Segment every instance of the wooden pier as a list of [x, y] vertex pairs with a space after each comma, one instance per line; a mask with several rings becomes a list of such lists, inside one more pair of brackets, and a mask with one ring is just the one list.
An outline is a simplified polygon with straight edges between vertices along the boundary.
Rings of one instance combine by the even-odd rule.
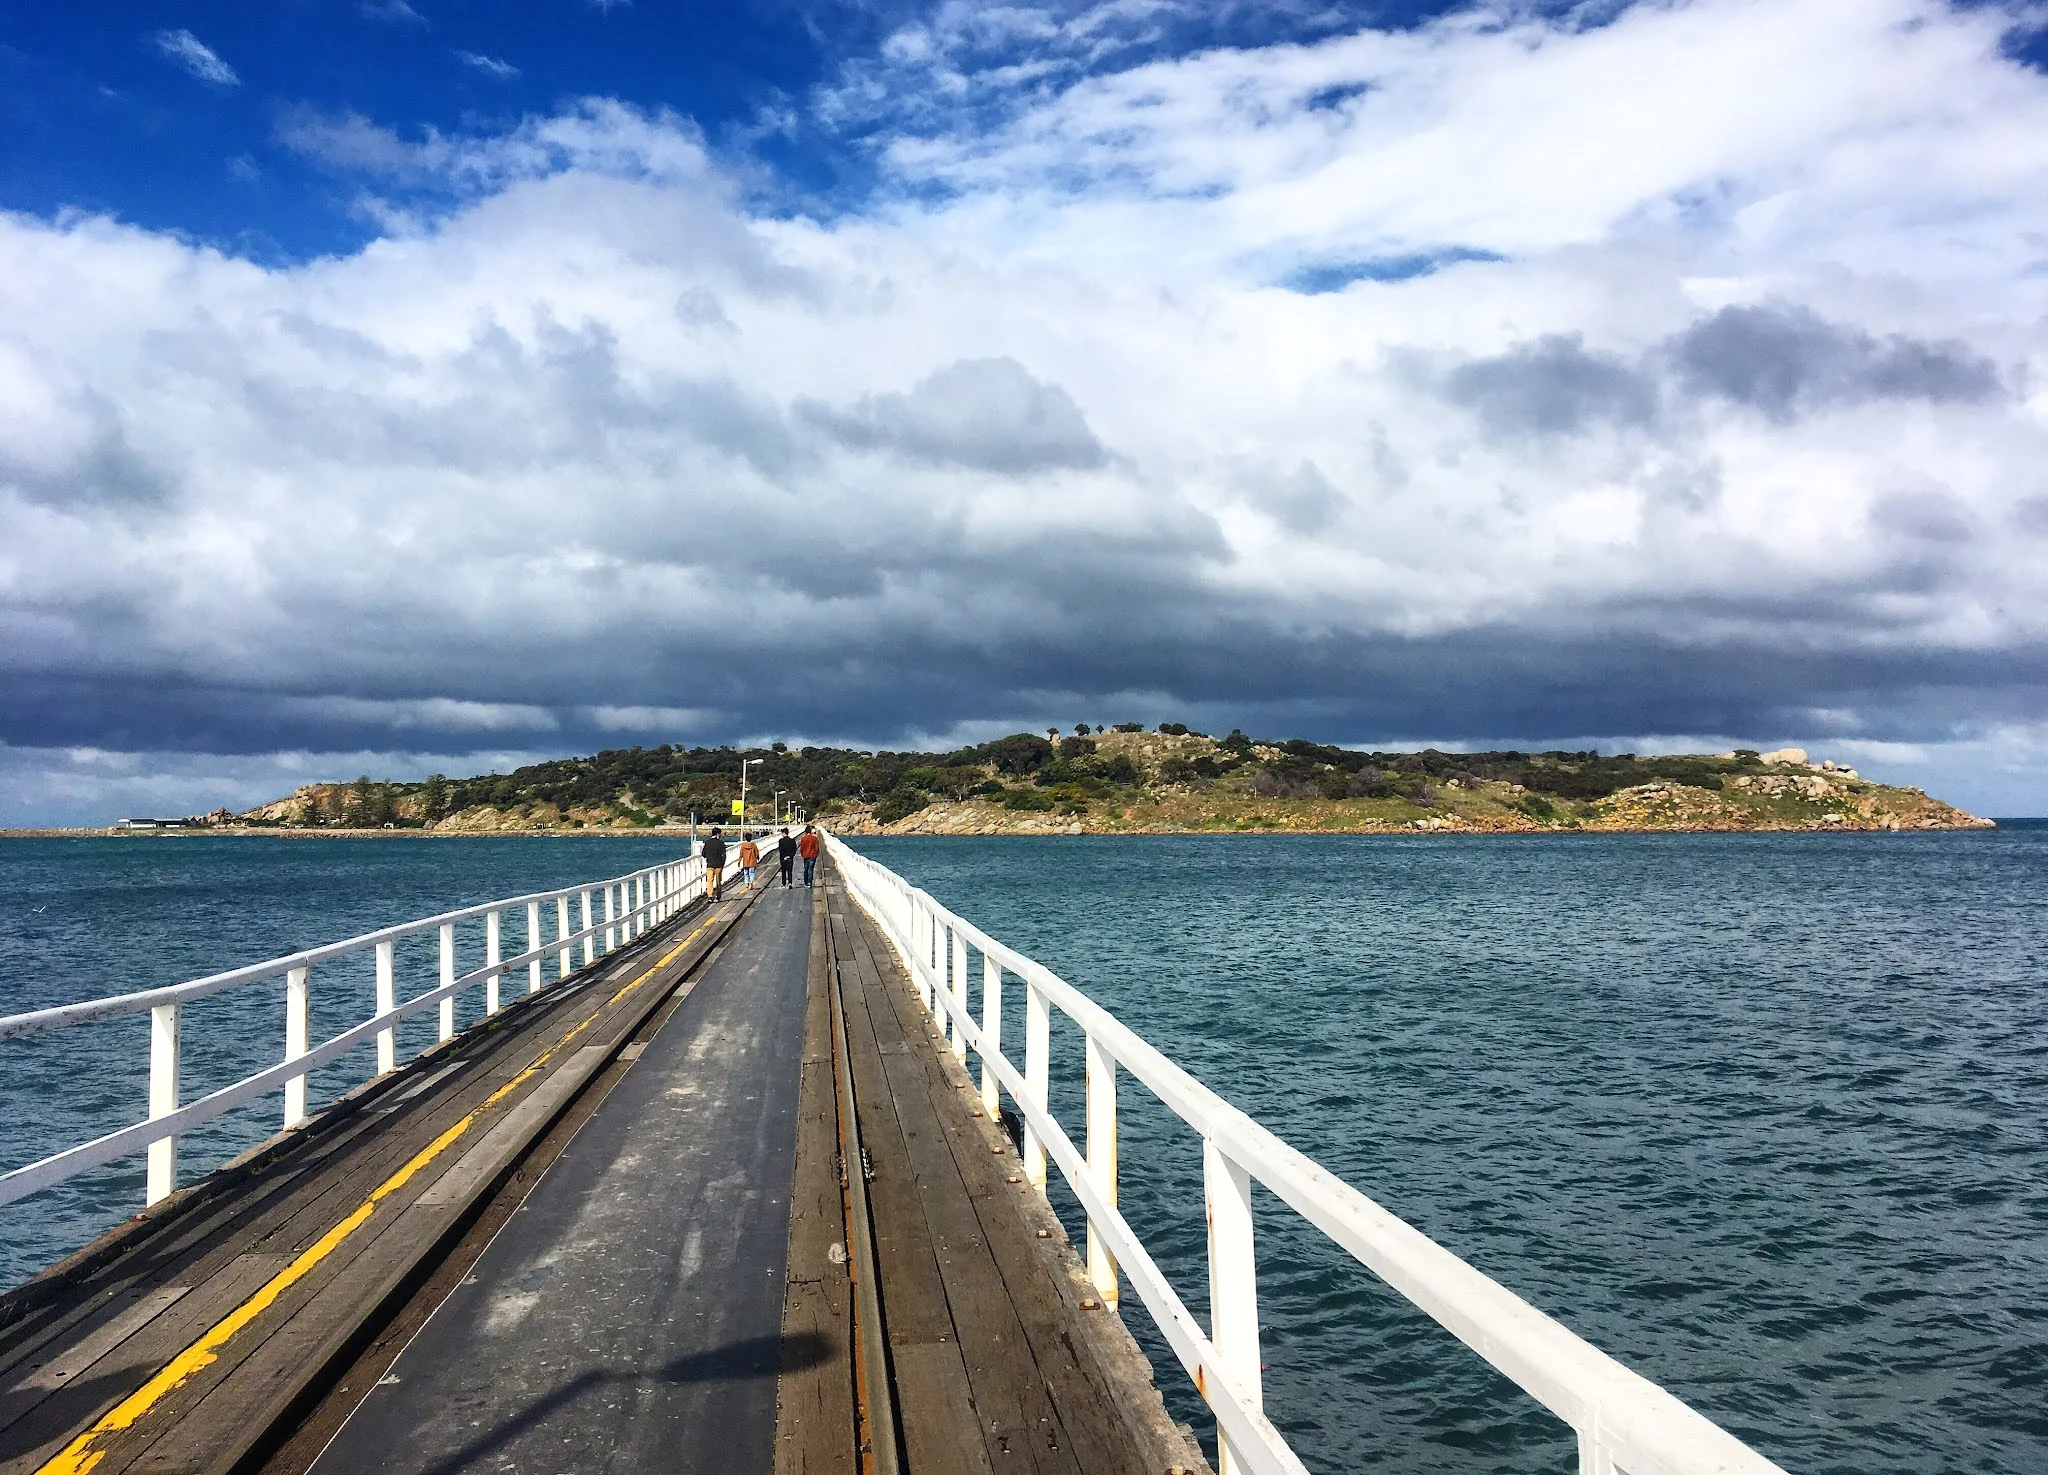
[[1065, 1235], [883, 939], [826, 865], [816, 892], [767, 886], [694, 906], [564, 983], [522, 1000], [135, 1218], [0, 1302], [0, 1471], [380, 1471], [1063, 1472], [1092, 1475], [1207, 1469], [1190, 1433], [1172, 1422], [1117, 1312], [1102, 1306]]

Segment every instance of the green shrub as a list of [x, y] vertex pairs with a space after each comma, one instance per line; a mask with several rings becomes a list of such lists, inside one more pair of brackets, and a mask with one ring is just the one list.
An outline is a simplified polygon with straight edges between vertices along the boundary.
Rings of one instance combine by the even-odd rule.
[[900, 786], [893, 789], [880, 800], [875, 809], [875, 819], [882, 824], [893, 824], [926, 807], [928, 799], [924, 793], [914, 788]]
[[1043, 791], [1028, 789], [1005, 790], [1002, 801], [1005, 808], [1015, 811], [1029, 811], [1048, 812], [1055, 808], [1057, 801], [1053, 795]]
[[1127, 755], [1120, 754], [1099, 762], [1096, 767], [1097, 775], [1107, 783], [1120, 786], [1135, 786], [1142, 781], [1142, 773]]

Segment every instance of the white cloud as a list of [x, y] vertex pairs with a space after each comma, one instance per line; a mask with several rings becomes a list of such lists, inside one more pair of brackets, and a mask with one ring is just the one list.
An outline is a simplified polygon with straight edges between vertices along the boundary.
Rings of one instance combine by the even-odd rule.
[[671, 734], [669, 741], [679, 741], [716, 719], [718, 713], [698, 708], [641, 706], [633, 707], [597, 706], [587, 709], [587, 718], [599, 730], [609, 732], [623, 731], [640, 734], [666, 730]]
[[520, 75], [520, 68], [503, 60], [472, 51], [458, 50], [453, 53], [462, 63], [497, 80], [512, 80]]
[[[400, 131], [356, 115], [291, 117], [284, 141], [370, 189], [396, 228], [357, 255], [270, 268], [101, 219], [0, 219], [0, 675], [36, 693], [68, 680], [251, 694], [248, 742], [378, 744], [380, 733], [644, 734], [705, 724], [886, 738], [1074, 708], [1138, 690], [1189, 711], [1251, 710], [1322, 732], [1730, 732], [1730, 740], [1972, 743], [2040, 721], [2048, 636], [2048, 399], [2040, 391], [2048, 270], [2048, 80], [2000, 56], [2001, 12], [1912, 0], [1699, 0], [1639, 7], [1598, 28], [1492, 12], [1302, 46], [1204, 53], [1069, 82], [1017, 70], [1020, 43], [1059, 63], [1102, 36], [1008, 17], [1002, 75], [957, 37], [906, 35], [856, 81], [896, 106], [940, 65], [1002, 121], [990, 130], [922, 102], [883, 135], [890, 195], [866, 215], [824, 220], [751, 212], [685, 120], [593, 99], [490, 135]], [[102, 747], [119, 724], [60, 692], [36, 709]], [[1362, 279], [1314, 296], [1279, 285], [1312, 267]]]
[[703, 181], [709, 165], [695, 126], [668, 112], [645, 113], [609, 99], [587, 99], [561, 114], [528, 118], [508, 133], [486, 136], [450, 136], [428, 126], [413, 140], [353, 112], [331, 115], [303, 108], [287, 113], [278, 130], [281, 143], [335, 169], [411, 186], [433, 186], [470, 195], [502, 189], [515, 182], [577, 171], [677, 184]]
[[10, 746], [0, 742], [0, 825], [100, 827], [128, 817], [178, 817], [224, 806], [238, 812], [286, 795], [306, 783], [347, 781], [359, 774], [413, 781], [435, 771], [458, 776], [507, 771], [545, 756], [520, 750], [479, 750], [437, 753], [390, 749], [335, 751], [288, 751], [256, 755], [176, 751], [105, 752], [92, 750]]
[[237, 86], [240, 80], [233, 68], [188, 30], [181, 28], [160, 31], [154, 36], [155, 44], [162, 53], [200, 80], [219, 86]]

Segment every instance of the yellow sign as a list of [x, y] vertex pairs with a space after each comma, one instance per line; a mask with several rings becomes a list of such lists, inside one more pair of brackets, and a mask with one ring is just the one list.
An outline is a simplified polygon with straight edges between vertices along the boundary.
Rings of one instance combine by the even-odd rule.
[[734, 818], [744, 818], [744, 808], [743, 801], [736, 798], [731, 801], [731, 813]]

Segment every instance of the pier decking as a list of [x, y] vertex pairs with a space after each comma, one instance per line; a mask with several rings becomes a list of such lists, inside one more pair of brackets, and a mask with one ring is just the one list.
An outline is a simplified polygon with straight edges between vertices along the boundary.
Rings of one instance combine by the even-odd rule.
[[691, 906], [636, 942], [451, 1040], [112, 1233], [0, 1304], [0, 1472], [478, 1470], [1158, 1472], [1203, 1467], [1191, 1437], [1170, 1422], [1131, 1339], [1098, 1298], [999, 1123], [990, 1120], [888, 945], [826, 867], [818, 891], [765, 889]]

